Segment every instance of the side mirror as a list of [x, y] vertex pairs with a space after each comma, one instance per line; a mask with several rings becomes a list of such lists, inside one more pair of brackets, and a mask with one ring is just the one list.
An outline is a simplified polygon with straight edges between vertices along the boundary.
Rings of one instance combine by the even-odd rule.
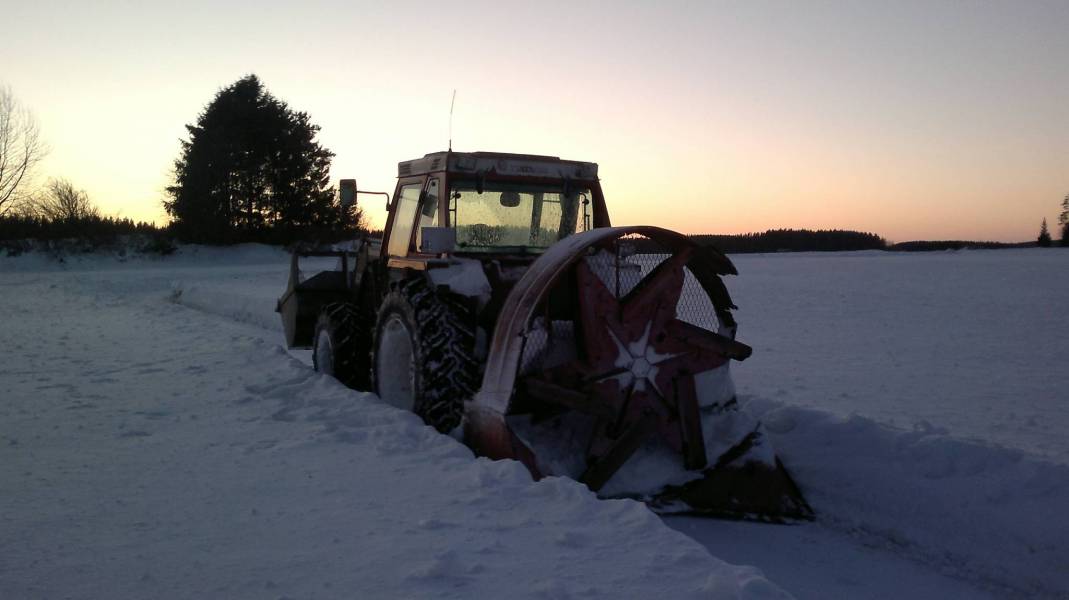
[[521, 199], [519, 192], [515, 191], [502, 191], [500, 197], [500, 203], [502, 207], [513, 208], [520, 205]]
[[343, 210], [347, 210], [356, 204], [357, 188], [356, 179], [343, 179], [339, 181], [340, 197], [340, 203]]

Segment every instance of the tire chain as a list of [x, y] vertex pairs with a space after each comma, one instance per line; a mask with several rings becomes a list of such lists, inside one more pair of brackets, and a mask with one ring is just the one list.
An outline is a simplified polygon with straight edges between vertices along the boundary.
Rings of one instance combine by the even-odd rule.
[[354, 304], [346, 302], [339, 302], [325, 305], [321, 314], [325, 315], [331, 324], [332, 341], [334, 345], [332, 353], [334, 374], [335, 378], [349, 387], [367, 387], [368, 373], [360, 373], [361, 367], [358, 355], [363, 341], [365, 347], [370, 331], [368, 323]]
[[436, 293], [423, 280], [413, 279], [403, 284], [401, 291], [410, 304], [416, 317], [421, 343], [421, 386], [422, 396], [417, 410], [427, 422], [444, 433], [459, 425], [463, 412], [463, 403], [472, 397], [479, 386], [481, 363], [474, 358], [475, 342], [474, 321], [466, 318], [470, 312], [459, 296], [447, 293]]

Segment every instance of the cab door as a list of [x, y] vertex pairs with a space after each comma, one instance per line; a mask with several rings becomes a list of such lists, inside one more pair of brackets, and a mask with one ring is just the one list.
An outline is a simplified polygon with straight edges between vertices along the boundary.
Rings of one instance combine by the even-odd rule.
[[428, 177], [425, 188], [421, 197], [414, 244], [411, 249], [413, 253], [420, 253], [422, 245], [422, 233], [424, 227], [437, 227], [439, 223], [439, 202], [442, 186], [441, 177], [433, 175]]
[[412, 241], [414, 223], [424, 184], [425, 177], [403, 179], [398, 183], [387, 227], [389, 233], [384, 253], [390, 257], [407, 257]]

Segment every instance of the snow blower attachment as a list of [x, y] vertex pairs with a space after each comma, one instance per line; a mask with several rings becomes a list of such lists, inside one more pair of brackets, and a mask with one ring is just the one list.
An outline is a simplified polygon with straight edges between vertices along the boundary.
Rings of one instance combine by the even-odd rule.
[[727, 361], [747, 359], [752, 349], [734, 340], [733, 306], [719, 275], [737, 273], [728, 259], [713, 249], [699, 247], [681, 234], [653, 227], [601, 228], [564, 239], [535, 260], [507, 297], [495, 329], [481, 389], [466, 406], [465, 437], [477, 452], [495, 458], [514, 458], [524, 463], [534, 476], [564, 475], [576, 478], [604, 497], [635, 497], [662, 513], [695, 513], [766, 520], [812, 519], [812, 511], [764, 438], [760, 424], [737, 407]]
[[465, 442], [483, 457], [520, 460], [535, 478], [557, 475], [578, 479], [602, 497], [636, 497], [661, 513], [691, 513], [774, 521], [813, 518], [813, 512], [771, 448], [759, 422], [737, 405], [728, 362], [747, 359], [752, 349], [735, 340], [734, 306], [720, 276], [737, 273], [727, 256], [675, 232], [649, 226], [611, 227], [594, 164], [531, 155], [445, 152], [402, 163], [383, 239], [378, 247], [365, 243], [355, 250], [357, 260], [345, 261], [349, 251], [339, 252], [342, 274], [304, 278], [296, 265], [302, 253], [295, 253], [288, 290], [279, 302], [289, 346], [312, 347], [316, 368], [358, 388], [370, 384], [385, 402], [414, 411], [443, 433], [461, 426]]

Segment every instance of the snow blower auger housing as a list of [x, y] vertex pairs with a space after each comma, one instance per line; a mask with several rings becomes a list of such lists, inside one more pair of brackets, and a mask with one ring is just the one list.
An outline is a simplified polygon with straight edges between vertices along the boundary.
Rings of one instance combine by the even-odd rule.
[[[761, 425], [737, 405], [728, 362], [747, 359], [752, 349], [735, 340], [734, 306], [721, 276], [738, 273], [727, 257], [680, 234], [652, 226], [611, 227], [595, 164], [519, 154], [439, 152], [399, 164], [397, 188], [387, 201], [388, 217], [382, 242], [365, 240], [347, 251], [294, 252], [288, 288], [278, 303], [289, 347], [311, 347], [316, 368], [355, 388], [375, 390], [385, 402], [413, 411], [440, 431], [458, 433], [478, 455], [521, 461], [535, 478], [558, 474], [575, 478], [602, 496], [639, 498], [658, 511], [777, 521], [813, 518], [813, 512], [765, 438]], [[309, 256], [338, 256], [339, 267], [304, 278], [298, 261]], [[354, 180], [342, 180], [342, 203], [353, 202], [359, 192]]]

